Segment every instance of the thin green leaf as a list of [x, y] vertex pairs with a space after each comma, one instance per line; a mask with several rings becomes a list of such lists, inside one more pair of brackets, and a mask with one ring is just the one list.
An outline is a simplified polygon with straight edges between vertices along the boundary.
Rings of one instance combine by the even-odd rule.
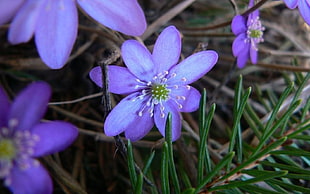
[[197, 187], [195, 191], [195, 193], [198, 193], [200, 189], [202, 189], [213, 177], [217, 175], [222, 168], [232, 161], [232, 157], [233, 158], [235, 154], [236, 153], [232, 152], [228, 154], [214, 167], [214, 168], [203, 180]]
[[300, 119], [302, 123], [303, 122], [306, 120], [306, 116], [308, 113], [310, 109], [310, 96], [307, 100], [307, 101], [302, 110], [302, 115]]
[[219, 186], [214, 187], [208, 190], [209, 192], [212, 191], [220, 190], [225, 189], [236, 188], [247, 185], [252, 184], [258, 182], [260, 182], [277, 177], [279, 177], [283, 176], [287, 174], [287, 171], [272, 171], [274, 172], [267, 173], [263, 173], [263, 174], [253, 178], [247, 180], [237, 181], [233, 181], [227, 184]]
[[180, 193], [180, 187], [178, 178], [175, 166], [175, 164], [173, 156], [173, 152], [172, 137], [172, 130], [171, 132], [172, 124], [172, 117], [170, 112], [167, 117], [166, 125], [165, 138], [167, 143], [168, 151], [168, 166], [172, 181], [174, 187], [173, 187], [176, 193]]
[[246, 191], [248, 193], [252, 193], [250, 194], [254, 193], [263, 194], [261, 193], [272, 194], [283, 194], [283, 192], [278, 192], [263, 188], [264, 187], [260, 187], [255, 185], [244, 185], [246, 186], [241, 186], [240, 189], [242, 189]]
[[301, 128], [298, 127], [296, 131], [293, 132], [286, 136], [289, 138], [293, 138], [297, 135], [303, 132], [304, 131], [308, 130], [310, 127], [310, 123], [308, 124], [307, 124], [304, 126], [301, 125]]
[[143, 175], [141, 172], [137, 177], [137, 179], [135, 187], [134, 194], [141, 194], [142, 193], [143, 183]]
[[155, 155], [155, 151], [152, 151], [152, 152], [147, 161], [145, 164], [144, 168], [143, 169], [143, 174], [147, 174], [151, 164], [153, 160]]
[[282, 172], [282, 175], [280, 176], [283, 176], [287, 174], [288, 172], [287, 170], [275, 171], [260, 170], [252, 169], [248, 169], [246, 170], [242, 170], [241, 173], [251, 175], [249, 176], [258, 177], [264, 175], [270, 175], [274, 173], [281, 172]]
[[310, 175], [308, 174], [294, 174], [290, 173], [286, 175], [285, 174], [284, 178], [296, 179], [303, 180], [310, 180]]
[[270, 104], [266, 102], [266, 100], [262, 97], [264, 96], [260, 88], [256, 83], [254, 86], [255, 88], [255, 92], [256, 90], [258, 100], [264, 107], [267, 111], [268, 112], [270, 112], [272, 109], [272, 107], [270, 107]]
[[261, 139], [259, 144], [253, 154], [254, 155], [258, 153], [263, 146], [264, 146], [268, 139], [270, 139], [270, 138], [278, 128], [284, 120], [292, 114], [294, 110], [298, 107], [301, 102], [302, 101], [298, 100], [288, 108], [288, 109], [279, 120], [275, 123], [273, 127], [269, 129], [264, 131], [263, 137]]
[[270, 166], [276, 168], [278, 168], [284, 170], [288, 170], [290, 172], [305, 174], [310, 174], [310, 170], [305, 169], [301, 167], [297, 167], [290, 165], [283, 164], [270, 162], [266, 161], [261, 161], [260, 163], [263, 165]]
[[186, 189], [186, 190], [181, 193], [183, 194], [195, 194], [195, 189], [193, 188], [188, 188], [190, 189]]
[[233, 175], [239, 171], [243, 169], [249, 165], [255, 162], [260, 158], [268, 154], [279, 146], [283, 144], [287, 139], [288, 138], [284, 137], [280, 139], [279, 139], [266, 147], [265, 149], [255, 155], [252, 155], [249, 159], [238, 166], [220, 179], [223, 180], [224, 180]]
[[162, 193], [165, 194], [169, 194], [170, 192], [169, 183], [168, 160], [168, 147], [167, 142], [164, 142], [163, 144], [163, 148], [161, 164], [161, 179]]
[[204, 88], [200, 99], [199, 110], [199, 134], [202, 134], [204, 129], [206, 114], [206, 91]]
[[310, 152], [304, 150], [298, 149], [295, 149], [291, 150], [280, 150], [272, 151], [271, 154], [276, 155], [281, 154], [293, 156], [303, 156], [310, 157]]
[[[233, 106], [237, 107], [234, 112], [234, 122], [232, 130], [232, 134], [230, 140], [229, 149], [228, 147], [228, 152], [230, 152], [234, 149], [235, 145], [235, 141], [237, 141], [236, 152], [238, 158], [238, 162], [240, 162], [241, 164], [242, 158], [242, 138], [240, 124], [240, 120], [242, 116], [244, 109], [248, 99], [251, 92], [251, 88], [248, 88], [245, 92], [245, 93], [240, 100], [236, 100], [235, 103], [239, 103], [239, 102], [241, 103]], [[236, 89], [236, 93], [240, 93], [242, 89], [238, 84]], [[229, 168], [229, 164], [227, 168], [228, 170]]]
[[211, 123], [215, 110], [216, 106], [214, 103], [211, 107], [209, 112], [208, 113], [204, 123], [203, 122], [204, 129], [199, 131], [201, 132], [200, 135], [199, 149], [198, 160], [198, 166], [197, 179], [199, 185], [202, 181], [204, 169], [204, 164], [206, 164], [206, 169], [207, 173], [211, 172], [211, 162], [207, 146], [208, 144], [207, 138]]
[[131, 141], [129, 139], [128, 141], [127, 152], [128, 157], [127, 161], [128, 163], [129, 175], [130, 179], [133, 189], [135, 189], [136, 181], [137, 181], [137, 177], [135, 169], [135, 164], [133, 154]]
[[310, 189], [308, 188], [303, 187], [296, 185], [291, 184], [283, 182], [283, 181], [272, 179], [274, 180], [267, 180], [265, 181], [273, 184], [276, 184], [286, 189], [288, 189], [292, 191], [297, 191], [305, 193], [310, 193]]
[[306, 141], [310, 141], [310, 136], [302, 135], [297, 135], [292, 138], [294, 139], [302, 140]]
[[249, 126], [253, 131], [258, 138], [260, 139], [261, 135], [261, 131], [263, 128], [263, 126], [261, 122], [256, 114], [249, 104], [250, 103], [247, 103], [243, 115], [249, 125]]
[[298, 168], [301, 166], [298, 164], [289, 157], [290, 156], [284, 155], [274, 155], [272, 156], [280, 160], [285, 163]]
[[280, 109], [280, 108], [284, 101], [288, 96], [292, 90], [294, 85], [292, 82], [283, 92], [278, 101], [278, 102], [275, 107], [274, 107], [269, 119], [268, 118], [268, 122], [266, 124], [266, 128], [265, 126], [264, 132], [262, 136], [262, 139], [267, 139], [269, 134], [270, 129]]

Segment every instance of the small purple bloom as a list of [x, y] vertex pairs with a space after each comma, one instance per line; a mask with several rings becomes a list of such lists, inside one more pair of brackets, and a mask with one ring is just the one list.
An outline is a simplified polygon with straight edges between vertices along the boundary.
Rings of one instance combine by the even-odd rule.
[[[255, 64], [257, 63], [257, 59], [258, 43], [263, 42], [263, 37], [262, 39], [264, 29], [259, 18], [259, 11], [255, 10], [246, 17], [239, 15], [235, 16], [232, 21], [231, 27], [233, 33], [237, 36], [233, 43], [232, 49], [234, 57], [237, 57], [237, 65], [239, 68], [243, 68], [250, 57], [252, 63]], [[254, 0], [250, 0], [249, 4], [249, 8], [253, 7], [254, 3]]]
[[0, 114], [0, 179], [4, 179], [4, 184], [14, 193], [50, 194], [53, 190], [52, 181], [48, 173], [36, 158], [64, 150], [67, 147], [74, 141], [78, 134], [78, 130], [72, 125], [66, 122], [57, 121], [42, 123], [40, 121], [46, 110], [48, 101], [51, 94], [51, 89], [45, 82], [37, 82], [30, 85], [25, 89], [16, 97], [15, 101], [11, 104], [3, 89], [0, 86], [0, 105], [1, 109]]
[[143, 11], [136, 0], [49, 0], [0, 0], [0, 25], [12, 20], [8, 34], [9, 41], [13, 44], [17, 44], [29, 41], [35, 33], [35, 40], [39, 54], [42, 59], [50, 68], [57, 69], [62, 68], [68, 59], [77, 36], [78, 20], [77, 4], [91, 17], [98, 22], [112, 29], [123, 33], [129, 35], [137, 36], [142, 34], [146, 28], [146, 21]]
[[298, 6], [299, 11], [301, 15], [307, 24], [310, 25], [310, 0], [283, 0], [287, 6], [288, 8], [293, 9], [297, 7]]
[[[201, 51], [190, 56], [178, 64], [181, 50], [181, 40], [179, 31], [173, 25], [165, 29], [159, 36], [154, 46], [153, 53], [150, 53], [145, 46], [134, 40], [128, 40], [123, 43], [121, 51], [124, 62], [128, 68], [111, 65], [108, 67], [109, 85], [110, 92], [118, 94], [128, 94], [111, 112], [106, 119], [104, 126], [105, 135], [114, 136], [124, 132], [126, 137], [132, 141], [136, 141], [144, 137], [152, 128], [154, 123], [164, 137], [165, 133], [165, 125], [167, 116], [170, 111], [172, 118], [172, 141], [178, 139], [181, 133], [181, 116], [179, 112], [191, 112], [196, 110], [199, 105], [200, 93], [194, 88], [188, 85], [197, 80], [207, 73], [217, 62], [218, 56], [215, 51]], [[98, 86], [102, 87], [102, 73], [100, 67], [94, 67], [90, 73], [90, 77]]]

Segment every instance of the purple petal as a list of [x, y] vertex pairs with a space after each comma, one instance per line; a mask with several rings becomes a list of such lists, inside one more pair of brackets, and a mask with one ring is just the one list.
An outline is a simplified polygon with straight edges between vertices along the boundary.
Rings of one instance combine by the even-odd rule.
[[179, 31], [173, 26], [169, 26], [163, 30], [157, 39], [155, 44], [154, 47], [152, 57], [157, 69], [157, 73], [161, 73], [165, 71], [167, 71], [174, 65], [176, 65], [179, 59], [181, 50], [181, 39]]
[[53, 186], [52, 181], [48, 173], [41, 164], [38, 164], [34, 165], [35, 161], [30, 159], [29, 163], [30, 165], [27, 169], [23, 170], [22, 170], [17, 167], [12, 168], [9, 179], [10, 184], [7, 185], [13, 193], [17, 193], [38, 194], [51, 194], [53, 190]]
[[[156, 126], [161, 134], [164, 136], [165, 136], [165, 129], [167, 117], [169, 112], [171, 113], [172, 119], [172, 130], [171, 128], [172, 134], [172, 141], [174, 141], [178, 139], [180, 137], [181, 133], [181, 116], [179, 112], [175, 106], [168, 101], [168, 102], [163, 102], [163, 106], [166, 108], [162, 112], [159, 105], [155, 106], [155, 111], [154, 118]], [[162, 113], [164, 113], [164, 117], [161, 117]]]
[[126, 138], [131, 140], [132, 141], [137, 141], [141, 139], [151, 130], [154, 125], [154, 120], [150, 115], [149, 113], [144, 113], [144, 114], [132, 123], [126, 128], [125, 132], [125, 136]]
[[238, 15], [234, 17], [232, 21], [231, 26], [232, 31], [236, 36], [242, 33], [245, 33], [247, 30], [246, 21], [244, 17], [240, 15]]
[[200, 92], [194, 88], [190, 86], [187, 87], [183, 86], [184, 87], [180, 87], [177, 89], [172, 89], [171, 94], [172, 98], [180, 105], [181, 105], [179, 109], [180, 112], [192, 112], [198, 109], [201, 95], [200, 96]]
[[1, 0], [0, 3], [0, 25], [2, 25], [10, 21], [15, 15], [24, 2], [24, 0], [13, 0], [15, 1], [9, 0]]
[[30, 85], [21, 92], [15, 99], [11, 107], [11, 111], [8, 116], [9, 120], [16, 119], [18, 123], [15, 129], [18, 130], [30, 130], [34, 125], [38, 123], [43, 116], [46, 110], [49, 100], [51, 93], [51, 89], [47, 83], [41, 82], [37, 82]]
[[138, 114], [138, 113], [142, 108], [143, 104], [146, 104], [144, 99], [136, 98], [138, 94], [139, 93], [133, 93], [125, 98], [116, 106], [114, 108], [107, 117], [104, 124], [104, 131], [107, 136], [115, 136], [121, 133], [126, 130], [141, 118]]
[[6, 126], [7, 124], [7, 116], [9, 112], [10, 107], [10, 103], [9, 99], [4, 90], [0, 87], [0, 105], [1, 109], [0, 114], [0, 128]]
[[94, 67], [93, 70], [92, 68], [89, 74], [90, 77], [93, 82], [98, 86], [102, 88], [103, 87], [102, 78], [103, 74], [102, 76], [102, 70], [100, 66], [96, 66], [98, 67]]
[[298, 0], [283, 0], [288, 8], [293, 9], [297, 7]]
[[139, 36], [145, 31], [146, 27], [146, 20], [143, 11], [137, 2], [137, 0], [112, 0], [114, 1], [108, 0], [104, 1], [100, 0], [78, 0], [79, 5], [85, 10], [85, 12], [100, 23], [114, 30], [119, 31], [123, 33], [128, 35]]
[[246, 35], [247, 34], [243, 33], [239, 35], [238, 35], [234, 41], [232, 47], [232, 51], [234, 56], [237, 57], [240, 53], [245, 52], [245, 48], [247, 47], [249, 43], [247, 42], [246, 41]]
[[128, 68], [121, 67], [117, 66], [109, 65], [111, 66], [108, 66], [109, 86], [109, 91], [113, 93], [120, 94], [126, 94], [134, 92], [142, 89], [142, 87], [134, 87], [137, 86], [139, 84], [136, 80], [137, 78], [130, 72], [129, 72]]
[[23, 5], [18, 12], [10, 26], [8, 36], [9, 41], [13, 44], [17, 44], [29, 41], [32, 37], [34, 33], [37, 22], [41, 12], [43, 5], [45, 1], [31, 0], [27, 0]]
[[249, 25], [253, 24], [253, 22], [258, 16], [259, 18], [259, 10], [257, 10], [253, 11], [253, 12], [249, 14], [247, 21], [247, 26], [251, 26]]
[[46, 1], [46, 3], [42, 9], [36, 28], [35, 33], [35, 39], [39, 54], [42, 59], [49, 67], [53, 69], [57, 69], [62, 68], [68, 59], [77, 36], [77, 31], [78, 19], [77, 10], [76, 6], [75, 1], [69, 0], [63, 0], [61, 1]]
[[214, 51], [210, 50], [208, 51], [202, 51], [194, 54], [188, 57], [180, 63], [172, 68], [169, 73], [172, 74], [176, 74], [176, 76], [175, 77], [168, 80], [169, 84], [184, 85], [189, 84], [197, 80], [207, 73], [207, 72], [211, 70], [216, 63], [218, 59], [218, 54]]
[[249, 3], [248, 8], [249, 8], [253, 7], [255, 2], [253, 1], [255, 0], [249, 0]]
[[250, 53], [249, 55], [250, 44], [247, 44], [245, 49], [243, 53], [242, 51], [237, 57], [237, 65], [239, 68], [243, 68], [246, 65], [247, 61], [248, 60], [250, 56], [249, 57]]
[[310, 25], [310, 7], [309, 2], [308, 4], [306, 0], [299, 0], [298, 3], [298, 5], [299, 11], [301, 15], [307, 24]]
[[252, 63], [255, 64], [257, 63], [257, 57], [258, 51], [255, 49], [250, 49], [250, 58]]
[[121, 48], [123, 59], [130, 72], [136, 76], [138, 78], [142, 80], [147, 81], [151, 80], [154, 75], [154, 62], [152, 61], [152, 57], [150, 53], [146, 48], [145, 46], [141, 45], [138, 41], [132, 40], [128, 40], [123, 43], [123, 44]]
[[35, 126], [32, 130], [32, 134], [34, 134], [38, 136], [39, 137], [39, 141], [35, 144], [33, 157], [39, 157], [43, 156], [62, 151], [63, 150], [73, 143], [73, 142], [76, 138], [78, 134], [78, 131], [76, 127], [69, 123], [61, 121], [52, 121], [54, 122], [41, 123]]

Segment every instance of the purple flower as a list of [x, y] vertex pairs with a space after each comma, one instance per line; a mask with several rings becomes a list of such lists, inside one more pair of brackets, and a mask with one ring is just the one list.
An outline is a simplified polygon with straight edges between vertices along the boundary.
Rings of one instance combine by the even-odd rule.
[[299, 11], [301, 15], [307, 24], [310, 25], [310, 1], [308, 0], [283, 0], [287, 6], [288, 8], [293, 9], [297, 7], [298, 6]]
[[58, 152], [66, 148], [74, 141], [78, 134], [77, 128], [68, 123], [60, 121], [41, 123], [40, 120], [43, 116], [46, 110], [48, 101], [51, 94], [51, 88], [45, 83], [41, 82], [37, 82], [30, 85], [18, 95], [12, 105], [5, 93], [0, 87], [0, 105], [1, 109], [0, 114], [0, 179], [4, 179], [4, 184], [14, 193], [20, 193], [47, 194], [52, 193], [52, 182], [48, 173], [39, 162], [35, 158]]
[[142, 34], [146, 28], [146, 22], [143, 11], [136, 0], [49, 0], [0, 0], [0, 25], [1, 25], [13, 19], [9, 29], [8, 36], [9, 41], [13, 44], [28, 42], [35, 33], [35, 40], [39, 54], [42, 59], [50, 68], [57, 69], [63, 67], [68, 59], [77, 36], [78, 20], [77, 4], [90, 16], [98, 22], [114, 30], [116, 30], [128, 35], [138, 36]]
[[[150, 53], [145, 46], [141, 45], [138, 41], [130, 40], [124, 42], [121, 49], [122, 56], [127, 68], [112, 65], [108, 67], [109, 85], [110, 92], [118, 94], [128, 94], [111, 112], [106, 119], [104, 126], [105, 135], [114, 136], [124, 132], [126, 137], [132, 141], [136, 141], [144, 137], [152, 128], [154, 123], [164, 137], [165, 133], [165, 125], [167, 116], [170, 111], [172, 118], [172, 140], [174, 141], [179, 138], [181, 131], [181, 116], [179, 112], [191, 112], [196, 110], [199, 105], [200, 93], [194, 88], [188, 85], [197, 80], [209, 71], [217, 62], [218, 56], [215, 51], [201, 51], [190, 56], [178, 64], [181, 50], [181, 40], [179, 31], [174, 26], [170, 26], [163, 31], [158, 38], [154, 46], [153, 53]], [[94, 67], [90, 73], [90, 77], [98, 86], [102, 87], [102, 75], [100, 67]]]
[[[252, 63], [255, 64], [257, 63], [257, 59], [258, 43], [263, 42], [263, 37], [262, 39], [263, 33], [264, 27], [263, 27], [259, 18], [259, 11], [255, 10], [246, 17], [239, 15], [235, 16], [232, 21], [231, 27], [233, 33], [237, 36], [233, 43], [232, 49], [234, 57], [237, 57], [237, 65], [239, 68], [243, 68], [250, 57]], [[254, 0], [250, 0], [249, 4], [249, 8], [254, 5]]]

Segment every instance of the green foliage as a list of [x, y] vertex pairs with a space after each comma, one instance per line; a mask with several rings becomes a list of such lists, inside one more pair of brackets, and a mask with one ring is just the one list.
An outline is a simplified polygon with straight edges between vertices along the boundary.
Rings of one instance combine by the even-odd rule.
[[[166, 125], [166, 129], [165, 140], [162, 146], [160, 178], [160, 193], [177, 193], [190, 194], [199, 193], [203, 191], [222, 193], [290, 193], [294, 192], [306, 193], [310, 193], [310, 189], [302, 186], [302, 182], [310, 180], [310, 170], [305, 168], [310, 166], [310, 152], [302, 149], [299, 146], [310, 140], [309, 136], [305, 135], [310, 128], [309, 117], [310, 97], [299, 99], [300, 95], [303, 95], [303, 88], [310, 78], [310, 72], [306, 75], [298, 74], [298, 81], [294, 84], [288, 81], [288, 85], [279, 97], [271, 92], [268, 96], [272, 99], [272, 103], [271, 111], [262, 118], [255, 112], [248, 99], [252, 89], [243, 90], [243, 84], [241, 75], [236, 83], [234, 101], [233, 114], [233, 120], [229, 142], [222, 153], [223, 157], [217, 162], [213, 160], [208, 146], [210, 143], [208, 139], [212, 121], [215, 113], [216, 104], [212, 104], [208, 109], [206, 91], [204, 90], [200, 101], [199, 116], [199, 135], [197, 143], [197, 175], [194, 183], [190, 178], [190, 175], [183, 169], [182, 162], [177, 162], [178, 153], [174, 148], [174, 144], [171, 140], [171, 115], [169, 114]], [[130, 142], [128, 142], [128, 164], [130, 177], [133, 187], [134, 193], [141, 192], [149, 187], [154, 190], [155, 185], [149, 186], [143, 185], [143, 175], [135, 173], [133, 162], [132, 150]], [[142, 173], [146, 174], [151, 172], [155, 151], [148, 158]], [[257, 145], [253, 146], [250, 142], [246, 142], [243, 136], [245, 132], [252, 134], [257, 141]], [[246, 121], [249, 127], [248, 129], [244, 129], [242, 122]], [[296, 158], [299, 158], [298, 162], [296, 162]]]

